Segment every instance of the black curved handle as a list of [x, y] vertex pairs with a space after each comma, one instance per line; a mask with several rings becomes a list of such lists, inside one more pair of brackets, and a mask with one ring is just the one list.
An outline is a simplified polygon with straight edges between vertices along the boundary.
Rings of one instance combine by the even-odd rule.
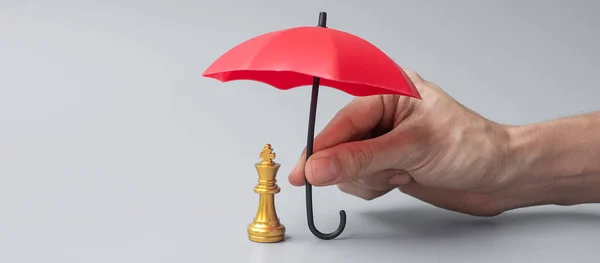
[[[330, 240], [336, 238], [344, 231], [346, 224], [346, 214], [344, 210], [340, 210], [340, 222], [338, 227], [334, 232], [326, 234], [319, 231], [315, 226], [313, 213], [312, 190], [312, 185], [305, 178], [306, 200], [307, 218], [310, 231], [317, 237], [324, 240]], [[317, 77], [313, 77], [312, 89], [310, 107], [309, 124], [308, 129], [306, 151], [306, 160], [309, 159], [313, 152], [314, 135], [316, 114], [320, 79]], [[324, 12], [320, 12], [318, 27], [326, 27], [326, 22], [327, 14]]]
[[312, 185], [306, 180], [306, 197], [307, 213], [308, 225], [311, 232], [317, 237], [324, 240], [329, 240], [333, 239], [337, 237], [344, 231], [346, 224], [346, 214], [344, 210], [340, 210], [339, 215], [340, 213], [340, 222], [338, 228], [334, 232], [327, 234], [321, 232], [315, 227], [313, 214], [312, 201]]

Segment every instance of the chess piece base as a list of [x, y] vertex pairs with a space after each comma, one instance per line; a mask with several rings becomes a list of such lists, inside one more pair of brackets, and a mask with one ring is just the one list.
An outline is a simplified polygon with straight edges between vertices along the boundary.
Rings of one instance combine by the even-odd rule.
[[251, 241], [261, 243], [274, 243], [283, 241], [285, 238], [285, 226], [281, 224], [277, 225], [270, 225], [257, 223], [253, 223], [248, 226], [248, 237]]

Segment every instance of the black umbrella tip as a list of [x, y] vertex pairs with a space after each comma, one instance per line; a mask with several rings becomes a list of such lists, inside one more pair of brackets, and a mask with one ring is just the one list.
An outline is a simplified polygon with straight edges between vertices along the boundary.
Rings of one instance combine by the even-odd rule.
[[322, 13], [321, 11], [319, 15], [319, 19], [318, 26], [321, 27], [326, 27], [327, 17], [327, 13], [322, 11]]

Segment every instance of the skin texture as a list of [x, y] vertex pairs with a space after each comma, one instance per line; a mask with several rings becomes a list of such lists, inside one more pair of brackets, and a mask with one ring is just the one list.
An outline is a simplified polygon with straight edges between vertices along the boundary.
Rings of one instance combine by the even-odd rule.
[[[343, 192], [368, 200], [377, 198], [395, 189], [428, 203], [446, 209], [478, 216], [494, 216], [515, 208], [546, 204], [568, 205], [585, 202], [595, 202], [599, 200], [600, 187], [600, 168], [590, 164], [599, 161], [600, 135], [595, 135], [594, 128], [600, 133], [600, 119], [597, 114], [570, 119], [519, 127], [496, 123], [481, 116], [457, 102], [436, 85], [425, 80], [413, 71], [405, 70], [423, 97], [421, 101], [409, 97], [389, 95], [358, 97], [341, 110], [315, 138], [314, 153], [306, 163], [304, 152], [289, 177], [289, 182], [296, 186], [303, 186], [305, 177], [315, 186], [336, 186]], [[563, 147], [548, 148], [548, 140], [559, 140], [564, 137], [556, 132], [579, 131], [579, 140], [561, 141]], [[583, 197], [578, 197], [576, 191], [582, 187], [584, 179], [589, 189]], [[566, 162], [560, 157], [571, 154], [570, 162]], [[587, 120], [587, 129], [582, 130], [582, 119]]]

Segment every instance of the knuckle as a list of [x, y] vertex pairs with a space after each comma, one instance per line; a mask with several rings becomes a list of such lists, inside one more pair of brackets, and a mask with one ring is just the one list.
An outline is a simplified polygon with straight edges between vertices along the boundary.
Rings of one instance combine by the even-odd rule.
[[421, 76], [416, 72], [410, 69], [404, 68], [402, 68], [403, 70], [409, 78], [414, 81], [421, 81], [423, 80]]
[[367, 168], [372, 162], [374, 154], [372, 149], [368, 145], [358, 142], [353, 144], [353, 148], [350, 152], [349, 160], [345, 162], [348, 170], [351, 175], [355, 176], [367, 169]]

